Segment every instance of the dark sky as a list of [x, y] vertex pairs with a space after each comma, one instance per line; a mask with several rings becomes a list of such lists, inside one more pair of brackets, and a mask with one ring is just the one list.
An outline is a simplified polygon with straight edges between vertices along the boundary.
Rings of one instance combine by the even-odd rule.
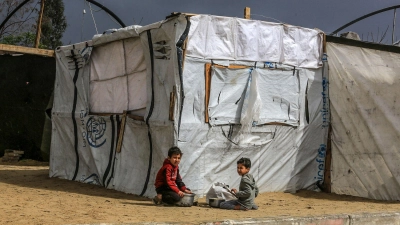
[[[96, 0], [112, 11], [128, 26], [136, 24], [143, 25], [147, 25], [162, 20], [172, 12], [182, 12], [237, 17], [243, 18], [243, 11], [246, 6], [251, 8], [252, 19], [263, 20], [272, 22], [281, 21], [288, 24], [311, 28], [319, 28], [328, 34], [343, 25], [361, 16], [380, 9], [400, 4], [400, 0]], [[92, 10], [95, 23], [94, 23], [89, 6], [84, 0], [64, 0], [65, 10], [68, 26], [63, 39], [64, 45], [75, 43], [85, 40], [91, 39], [96, 33], [95, 24], [99, 33], [112, 28], [121, 28], [107, 13], [92, 4]], [[371, 35], [374, 34], [374, 40], [380, 39], [387, 28], [388, 28], [385, 40], [381, 43], [391, 44], [393, 17], [393, 10], [387, 12], [379, 14], [357, 23], [343, 31], [355, 31], [365, 40], [372, 41]], [[400, 39], [400, 9], [398, 9], [397, 23], [395, 35]], [[87, 14], [82, 14], [84, 8]]]

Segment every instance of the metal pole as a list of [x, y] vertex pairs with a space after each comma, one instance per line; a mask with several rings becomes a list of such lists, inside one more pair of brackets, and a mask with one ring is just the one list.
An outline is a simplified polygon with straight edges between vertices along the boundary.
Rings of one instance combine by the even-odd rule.
[[28, 2], [32, 0], [25, 0], [25, 1], [18, 5], [5, 19], [0, 25], [0, 30], [4, 27], [7, 22], [16, 12], [17, 11], [24, 5]]
[[394, 9], [394, 15], [393, 22], [392, 37], [392, 46], [394, 44], [394, 40], [395, 26], [396, 13], [396, 9]]
[[377, 14], [394, 9], [399, 8], [400, 8], [400, 5], [394, 5], [396, 6], [389, 7], [379, 10], [373, 12], [365, 15], [354, 20], [346, 24], [332, 32], [330, 35], [334, 35], [338, 33], [338, 32], [351, 25], [359, 21], [374, 15]]
[[97, 2], [94, 0], [86, 0], [86, 1], [91, 3], [99, 7], [105, 11], [116, 20], [117, 20], [117, 21], [121, 26], [122, 27], [126, 27], [126, 26], [118, 16], [117, 16], [110, 10], [101, 4]]
[[42, 19], [43, 15], [44, 7], [45, 0], [41, 0], [41, 4], [39, 17], [37, 26], [37, 30], [35, 44], [35, 48], [38, 48], [40, 40], [41, 31]]

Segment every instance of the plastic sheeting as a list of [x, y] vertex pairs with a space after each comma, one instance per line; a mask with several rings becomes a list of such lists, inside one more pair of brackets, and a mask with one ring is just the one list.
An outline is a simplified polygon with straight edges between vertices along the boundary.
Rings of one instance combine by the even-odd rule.
[[332, 43], [328, 43], [327, 47], [329, 59], [330, 75], [330, 96], [332, 116], [332, 172], [331, 176], [332, 186], [332, 192], [375, 199], [390, 200], [400, 200], [400, 155], [399, 151], [400, 141], [400, 108], [398, 103], [400, 94], [400, 54], [343, 45]]
[[212, 76], [211, 83], [210, 98], [208, 108], [210, 120], [210, 125], [235, 124], [240, 124], [241, 113], [245, 92], [249, 78], [250, 72], [250, 68], [240, 69], [233, 69], [213, 67], [212, 70]]
[[[209, 61], [187, 56], [185, 60], [184, 76], [185, 98], [185, 103], [182, 114], [182, 120], [178, 145], [184, 152], [181, 164], [183, 179], [191, 189], [204, 195], [214, 182], [223, 182], [233, 187], [239, 185], [240, 179], [236, 172], [236, 161], [241, 157], [249, 157], [252, 161], [252, 167], [251, 172], [257, 181], [261, 192], [284, 191], [293, 192], [298, 189], [307, 188], [312, 189], [316, 188], [315, 184], [323, 179], [324, 157], [322, 162], [318, 157], [321, 146], [326, 146], [326, 140], [327, 128], [323, 127], [322, 112], [323, 102], [322, 69], [303, 69], [295, 70], [293, 89], [298, 97], [298, 126], [272, 125], [262, 125], [251, 128], [251, 134], [259, 136], [259, 139], [250, 143], [238, 144], [233, 141], [241, 126], [233, 124], [211, 126], [205, 122], [205, 112], [208, 108], [205, 104], [205, 64]], [[218, 77], [217, 88], [221, 89], [221, 74], [217, 75], [217, 70], [224, 71], [231, 79], [224, 79], [229, 86], [233, 79], [245, 86], [249, 75], [249, 69], [216, 69], [214, 75]], [[278, 69], [266, 69], [260, 63], [260, 80], [267, 79], [269, 73], [285, 82], [285, 73], [293, 77], [293, 69], [277, 64], [272, 67]], [[228, 88], [225, 99], [233, 99], [237, 101], [243, 88], [238, 91]], [[265, 92], [268, 87], [266, 83], [259, 83], [260, 94]], [[213, 81], [210, 88], [212, 93], [213, 87]], [[247, 64], [242, 62], [234, 62], [238, 64]], [[221, 111], [231, 110], [228, 107]], [[210, 98], [218, 95], [211, 94]], [[210, 101], [209, 106], [215, 104]], [[265, 113], [262, 108], [261, 114]], [[284, 88], [286, 84], [281, 84]], [[231, 114], [232, 118], [236, 114]]]
[[[259, 87], [253, 93], [258, 93], [258, 97], [260, 102], [259, 106], [257, 119], [250, 121], [250, 125], [255, 121], [259, 125], [274, 122], [297, 126], [299, 121], [299, 100], [300, 92], [298, 70], [275, 70], [260, 68], [253, 71], [251, 68], [235, 69], [212, 67], [212, 75], [209, 108], [210, 125], [237, 124], [243, 124], [242, 118], [244, 112], [243, 108], [248, 108], [246, 103], [244, 107], [244, 101], [250, 92], [250, 85], [251, 81], [250, 74], [257, 74], [259, 78], [257, 82]], [[253, 109], [254, 107], [252, 103], [249, 107]]]
[[[141, 40], [137, 37], [112, 42], [95, 47], [93, 51], [91, 59], [90, 84], [90, 111], [98, 113], [121, 113], [125, 110], [135, 110], [145, 108], [147, 100], [146, 77], [146, 65]], [[138, 115], [144, 115], [143, 112]]]
[[322, 48], [322, 34], [315, 30], [294, 26], [254, 20], [206, 15], [191, 16], [191, 28], [189, 34], [188, 45], [186, 55], [207, 59], [221, 59], [251, 61], [258, 61], [277, 62], [298, 67], [311, 68], [317, 68], [321, 66]]
[[[135, 37], [128, 39], [107, 36], [101, 37], [102, 45], [92, 46], [92, 41], [58, 48], [56, 52], [57, 69], [52, 116], [53, 129], [52, 135], [49, 176], [56, 177], [100, 185], [109, 188], [139, 195], [150, 196], [155, 194], [153, 182], [157, 171], [167, 154], [168, 147], [174, 146], [176, 129], [172, 121], [169, 121], [169, 94], [173, 89], [174, 85], [180, 91], [176, 44], [186, 27], [186, 19], [182, 16], [173, 18], [158, 26], [150, 25], [151, 30], [142, 33], [140, 38]], [[128, 117], [125, 127], [124, 137], [120, 153], [116, 153], [117, 143], [117, 137], [121, 123], [121, 115], [100, 116], [92, 114], [96, 108], [104, 107], [104, 112], [111, 113], [115, 110], [122, 110], [131, 109], [145, 116], [146, 122], [134, 120]], [[170, 59], [157, 59], [151, 55], [150, 47], [165, 41], [164, 47], [170, 48]], [[110, 38], [116, 41], [108, 43], [104, 42]], [[122, 37], [128, 32], [124, 30]], [[93, 54], [87, 49], [93, 49]], [[177, 103], [181, 97], [177, 97]], [[121, 33], [115, 32], [117, 36]]]

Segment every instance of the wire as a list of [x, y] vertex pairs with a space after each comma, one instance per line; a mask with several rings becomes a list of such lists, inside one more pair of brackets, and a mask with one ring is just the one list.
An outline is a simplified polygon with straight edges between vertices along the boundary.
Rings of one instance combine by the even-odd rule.
[[[106, 13], [110, 19], [118, 25], [120, 25], [120, 23], [119, 22], [115, 20], [116, 19], [109, 15], [106, 11]], [[94, 10], [94, 9], [92, 10], [96, 13], [101, 11], [105, 11], [101, 8], [97, 9], [99, 10]], [[90, 3], [88, 2], [86, 3], [90, 5]], [[103, 4], [104, 6], [104, 2], [103, 0]], [[86, 2], [86, 0], [83, 1]], [[97, 29], [96, 30], [97, 32]]]
[[93, 15], [92, 8], [91, 9], [91, 4], [89, 3], [88, 2], [90, 10], [92, 17], [95, 27], [96, 31], [96, 34], [98, 34], [98, 31], [95, 19]]
[[82, 16], [81, 31], [81, 43], [83, 40], [83, 32], [84, 22], [85, 12], [86, 14], [85, 7], [85, 0], [83, 0], [83, 7]]
[[265, 16], [263, 15], [255, 14], [251, 14], [252, 17], [253, 15], [256, 16], [260, 16], [265, 18], [274, 20], [279, 22], [280, 23], [284, 24], [285, 23], [277, 19], [270, 17]]
[[119, 21], [116, 21], [116, 19], [112, 17], [112, 16], [107, 13], [108, 17], [114, 22], [118, 25], [121, 25], [117, 22]]
[[[14, 34], [15, 32], [20, 31], [20, 27], [23, 25], [24, 25], [25, 22], [31, 19], [30, 16], [33, 12], [39, 3], [38, 1], [32, 9], [28, 16], [26, 16], [25, 20], [20, 22], [18, 25], [18, 27], [12, 31], [9, 32], [11, 32], [10, 35]], [[9, 27], [7, 26], [4, 30], [5, 30]]]

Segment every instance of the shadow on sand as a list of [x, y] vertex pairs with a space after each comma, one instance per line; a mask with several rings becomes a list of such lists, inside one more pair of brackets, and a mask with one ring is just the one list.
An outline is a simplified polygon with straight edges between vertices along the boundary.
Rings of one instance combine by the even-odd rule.
[[73, 193], [91, 196], [99, 196], [109, 198], [118, 199], [122, 199], [138, 201], [148, 201], [151, 205], [151, 200], [147, 198], [125, 193], [111, 189], [107, 189], [102, 186], [90, 184], [83, 183], [75, 181], [49, 177], [49, 170], [43, 166], [34, 168], [34, 167], [21, 166], [17, 165], [10, 165], [13, 167], [17, 166], [17, 169], [11, 168], [4, 169], [9, 165], [0, 165], [0, 183], [4, 183], [21, 187], [56, 191]]

